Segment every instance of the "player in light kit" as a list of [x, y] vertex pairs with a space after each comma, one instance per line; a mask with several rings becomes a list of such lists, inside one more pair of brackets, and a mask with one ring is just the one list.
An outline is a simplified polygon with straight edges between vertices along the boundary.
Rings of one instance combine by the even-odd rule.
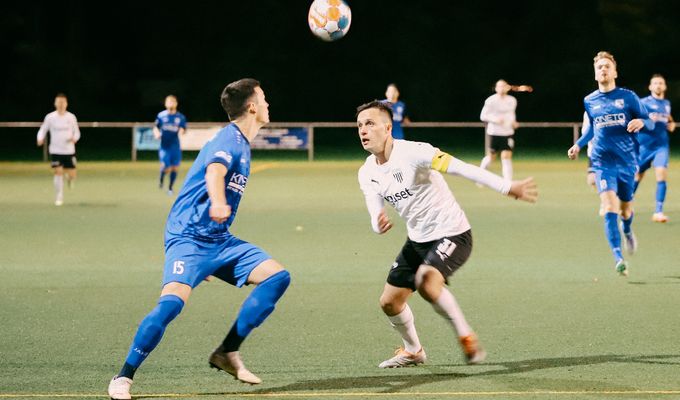
[[393, 127], [392, 134], [395, 139], [405, 139], [402, 124], [407, 124], [411, 122], [406, 111], [406, 106], [404, 102], [399, 100], [400, 93], [398, 87], [393, 82], [387, 86], [385, 94], [386, 98], [384, 101], [390, 104], [393, 114]]
[[379, 368], [396, 368], [420, 364], [426, 362], [426, 355], [416, 332], [413, 315], [406, 301], [416, 289], [425, 300], [431, 303], [437, 313], [451, 324], [458, 336], [468, 363], [482, 363], [486, 354], [479, 344], [476, 335], [468, 324], [453, 295], [444, 286], [450, 276], [466, 262], [472, 250], [472, 237], [469, 222], [440, 173], [457, 175], [487, 186], [503, 194], [529, 202], [535, 202], [537, 197], [536, 185], [531, 178], [521, 181], [508, 181], [480, 168], [463, 162], [426, 143], [392, 139], [392, 111], [384, 102], [374, 101], [357, 108], [358, 131], [362, 146], [371, 154], [359, 171], [358, 178], [370, 216], [372, 230], [381, 235], [393, 227], [384, 209], [385, 200], [406, 220], [408, 238], [390, 271], [380, 299], [381, 307], [394, 328], [401, 334], [404, 346], [397, 351], [395, 356], [381, 363]]
[[62, 92], [55, 96], [54, 106], [56, 110], [46, 115], [37, 135], [37, 146], [42, 146], [45, 142], [46, 136], [49, 131], [50, 135], [49, 148], [51, 163], [54, 172], [54, 176], [53, 180], [56, 193], [55, 205], [59, 206], [63, 205], [64, 172], [66, 173], [69, 187], [73, 187], [76, 177], [76, 166], [77, 162], [76, 158], [75, 145], [81, 137], [80, 132], [75, 115], [67, 111], [68, 103], [67, 97]]
[[486, 154], [481, 162], [480, 167], [486, 169], [495, 158], [500, 151], [502, 170], [502, 176], [508, 180], [512, 180], [513, 172], [512, 157], [515, 144], [514, 137], [514, 132], [518, 125], [516, 118], [516, 114], [517, 100], [512, 96], [508, 94], [512, 86], [502, 79], [496, 82], [495, 89], [496, 93], [486, 99], [480, 115], [480, 120], [487, 123], [486, 132], [489, 137], [489, 146], [486, 150]]
[[652, 130], [653, 124], [639, 98], [633, 91], [616, 87], [617, 72], [615, 59], [610, 53], [601, 51], [594, 58], [595, 79], [598, 83], [598, 89], [584, 98], [584, 105], [589, 121], [588, 130], [568, 151], [568, 158], [575, 159], [582, 147], [592, 140], [592, 169], [596, 175], [595, 181], [601, 201], [601, 206], [605, 213], [604, 218], [605, 234], [615, 260], [615, 270], [622, 276], [628, 276], [628, 266], [621, 251], [621, 238], [618, 221], [619, 213], [628, 253], [633, 254], [637, 248], [637, 240], [632, 230], [633, 214], [634, 179], [638, 167], [636, 134], [644, 127]]
[[181, 113], [177, 111], [178, 102], [176, 96], [172, 95], [168, 95], [165, 99], [165, 105], [166, 109], [157, 115], [153, 130], [155, 139], [161, 139], [161, 143], [159, 151], [159, 158], [161, 163], [159, 188], [163, 188], [165, 175], [169, 172], [170, 176], [168, 194], [173, 195], [173, 188], [177, 175], [177, 171], [181, 161], [181, 153], [179, 137], [185, 133], [186, 129], [186, 117]]
[[656, 74], [651, 77], [649, 88], [651, 94], [641, 100], [654, 124], [654, 130], [643, 129], [639, 132], [638, 141], [640, 146], [639, 155], [639, 170], [635, 180], [635, 192], [647, 169], [654, 166], [657, 184], [656, 193], [656, 209], [651, 219], [655, 222], [665, 223], [669, 218], [663, 213], [663, 209], [666, 193], [666, 185], [669, 156], [669, 141], [668, 132], [675, 131], [675, 123], [672, 118], [670, 101], [664, 98], [667, 87], [663, 75]]
[[169, 214], [165, 234], [165, 260], [163, 284], [158, 305], [141, 321], [122, 370], [110, 381], [108, 392], [112, 399], [131, 399], [130, 389], [135, 371], [160, 341], [167, 326], [180, 312], [195, 287], [211, 275], [237, 287], [250, 284], [258, 285], [245, 300], [233, 325], [222, 343], [209, 357], [211, 367], [223, 370], [243, 382], [257, 385], [262, 380], [246, 369], [240, 358], [239, 347], [249, 333], [269, 316], [290, 283], [290, 274], [261, 249], [232, 235], [228, 230], [234, 219], [250, 173], [250, 143], [262, 126], [269, 122], [268, 104], [259, 83], [253, 79], [243, 79], [226, 85], [220, 101], [232, 122], [220, 131], [201, 150], [188, 174], [187, 179]]

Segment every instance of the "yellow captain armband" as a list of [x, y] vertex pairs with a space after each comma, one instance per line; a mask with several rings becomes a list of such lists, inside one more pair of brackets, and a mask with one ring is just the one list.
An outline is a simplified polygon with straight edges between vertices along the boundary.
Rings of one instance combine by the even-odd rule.
[[431, 168], [440, 172], [446, 173], [450, 163], [453, 157], [447, 153], [438, 150], [432, 160]]

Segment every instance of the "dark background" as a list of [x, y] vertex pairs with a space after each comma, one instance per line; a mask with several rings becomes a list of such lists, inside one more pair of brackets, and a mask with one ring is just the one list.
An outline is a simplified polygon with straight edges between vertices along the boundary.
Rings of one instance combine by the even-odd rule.
[[251, 76], [261, 81], [269, 102], [272, 121], [353, 121], [355, 106], [368, 100], [384, 97], [385, 85], [396, 81], [413, 121], [477, 121], [484, 99], [491, 94], [494, 82], [501, 77], [515, 84], [533, 84], [534, 94], [517, 94], [519, 121], [579, 121], [582, 115], [582, 98], [597, 87], [593, 79], [592, 58], [598, 50], [610, 50], [618, 61], [619, 85], [629, 87], [645, 97], [651, 73], [664, 73], [669, 85], [669, 99], [674, 102], [680, 95], [680, 22], [680, 2], [656, 0], [461, 1], [351, 0], [352, 22], [348, 36], [333, 44], [320, 41], [309, 32], [306, 19], [310, 1], [284, 0], [193, 2], [168, 0], [164, 2], [112, 3], [70, 1], [5, 4], [0, 15], [0, 77], [0, 121], [39, 121], [52, 109], [54, 93], [65, 92], [69, 97], [70, 109], [82, 121], [151, 121], [162, 106], [163, 96], [174, 92], [189, 121], [225, 121], [218, 94], [229, 81]]

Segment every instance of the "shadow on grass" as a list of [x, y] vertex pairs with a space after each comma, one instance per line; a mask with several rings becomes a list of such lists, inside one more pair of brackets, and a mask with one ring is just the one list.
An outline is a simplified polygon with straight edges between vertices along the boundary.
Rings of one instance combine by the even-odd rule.
[[[417, 386], [443, 382], [454, 382], [459, 379], [472, 378], [504, 377], [539, 370], [595, 365], [608, 363], [641, 364], [656, 364], [680, 367], [680, 354], [673, 355], [652, 355], [642, 356], [620, 355], [602, 355], [578, 357], [550, 358], [543, 358], [497, 363], [492, 363], [468, 367], [462, 364], [438, 365], [419, 367], [417, 374], [407, 375], [397, 374], [393, 371], [385, 370], [385, 374], [356, 377], [341, 377], [305, 380], [285, 385], [248, 391], [215, 393], [201, 393], [200, 396], [214, 396], [225, 395], [282, 393], [291, 392], [314, 392], [327, 391], [338, 392], [351, 389], [355, 391], [362, 389], [374, 393], [394, 393], [405, 392]], [[562, 379], [548, 380], [539, 377], [534, 383], [533, 378], [521, 377], [526, 382], [532, 382], [537, 390], [624, 390], [635, 391], [634, 387], [617, 387], [610, 382], [585, 381], [578, 379]], [[451, 367], [467, 367], [472, 372], [436, 372], [441, 369]], [[576, 386], [580, 381], [585, 387]], [[485, 369], [474, 373], [474, 369]], [[546, 389], [546, 383], [551, 387]]]

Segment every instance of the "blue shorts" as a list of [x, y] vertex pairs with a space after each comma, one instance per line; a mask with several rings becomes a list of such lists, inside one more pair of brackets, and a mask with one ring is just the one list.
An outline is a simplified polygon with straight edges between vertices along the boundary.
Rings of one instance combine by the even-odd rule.
[[159, 151], [159, 158], [165, 169], [166, 168], [175, 166], [179, 166], [181, 161], [181, 149], [178, 147], [174, 147], [172, 148], [166, 148], [168, 149], [160, 148]]
[[595, 181], [598, 193], [602, 193], [606, 191], [614, 191], [619, 199], [624, 202], [629, 202], [633, 200], [634, 192], [635, 170], [633, 169], [624, 170], [614, 169], [606, 169], [594, 167], [593, 171], [596, 175]]
[[247, 281], [250, 274], [257, 266], [271, 257], [258, 247], [234, 236], [230, 236], [222, 242], [206, 242], [191, 238], [182, 237], [170, 239], [166, 244], [163, 286], [170, 282], [177, 282], [186, 284], [194, 288], [210, 275], [214, 276], [237, 287], [242, 287]]
[[638, 160], [639, 160], [640, 172], [644, 172], [651, 167], [657, 168], [661, 167], [668, 168], [669, 158], [669, 148], [670, 147], [666, 146], [659, 147], [650, 149], [646, 148], [640, 148], [640, 154]]

